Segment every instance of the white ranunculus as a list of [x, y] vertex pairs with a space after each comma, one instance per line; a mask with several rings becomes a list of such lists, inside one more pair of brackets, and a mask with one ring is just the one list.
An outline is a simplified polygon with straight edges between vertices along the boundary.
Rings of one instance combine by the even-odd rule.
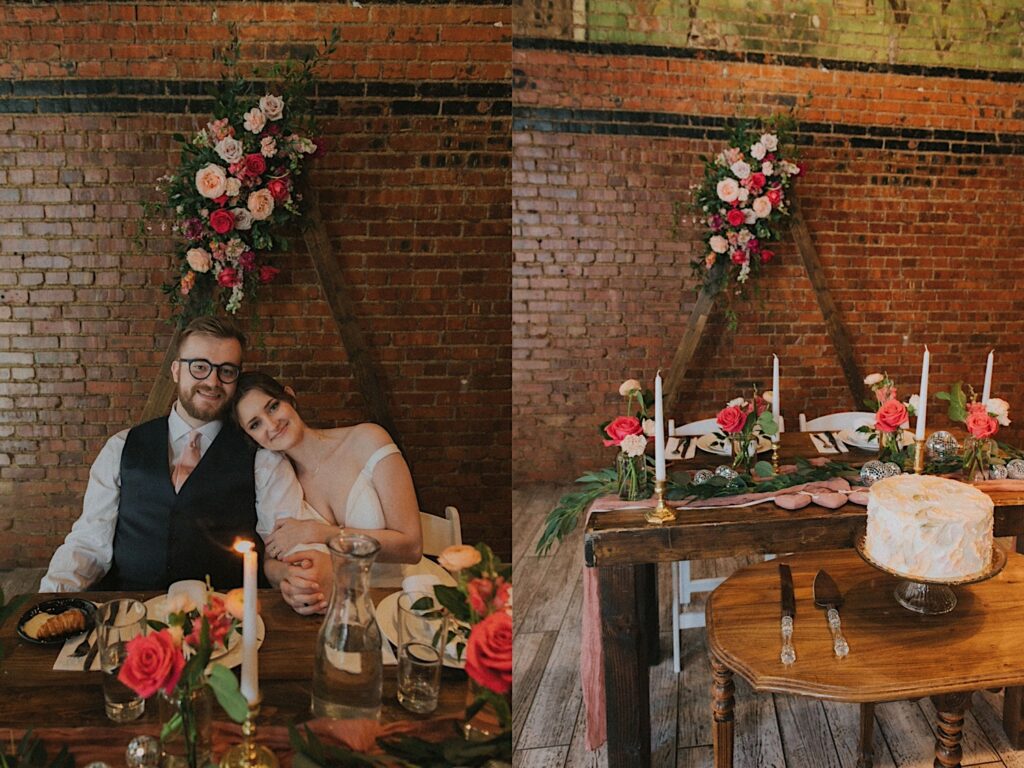
[[753, 202], [751, 207], [757, 218], [766, 218], [771, 214], [772, 208], [770, 200], [765, 196], [758, 196]]
[[750, 165], [743, 161], [737, 161], [730, 166], [730, 169], [737, 178], [741, 180], [746, 178], [750, 175], [751, 171]]
[[761, 171], [765, 176], [769, 176], [773, 175], [774, 171], [774, 166], [772, 162], [768, 161], [764, 161], [761, 165]]
[[757, 142], [751, 146], [750, 153], [753, 158], [757, 160], [761, 160], [766, 156], [767, 151], [763, 143]]
[[230, 136], [220, 140], [214, 147], [215, 152], [226, 162], [230, 164], [239, 162], [244, 157], [244, 148], [241, 142]]
[[244, 231], [251, 229], [253, 219], [252, 215], [247, 208], [237, 207], [231, 209], [231, 211], [235, 217], [235, 229]]
[[228, 197], [237, 197], [241, 190], [241, 184], [240, 180], [234, 177], [229, 177], [226, 182], [226, 193]]
[[757, 220], [757, 214], [750, 208], [743, 208], [742, 211], [745, 217], [744, 224], [749, 225], [754, 224]]
[[645, 451], [647, 443], [647, 438], [643, 435], [629, 435], [620, 441], [620, 447], [623, 452], [632, 457], [641, 456]]
[[281, 97], [269, 94], [267, 94], [259, 100], [259, 105], [261, 110], [268, 120], [272, 121], [276, 121], [281, 119], [283, 115], [284, 101]]
[[734, 179], [726, 178], [718, 182], [717, 187], [717, 194], [719, 198], [725, 202], [732, 202], [737, 199], [740, 187]]
[[642, 419], [642, 428], [644, 436], [652, 437], [654, 436], [655, 428], [655, 421], [652, 419]]
[[738, 195], [737, 197], [738, 201], [742, 203], [747, 201], [749, 198], [749, 190], [746, 188], [740, 188], [738, 191]]
[[778, 147], [778, 137], [774, 134], [766, 133], [761, 135], [759, 141], [765, 148], [769, 152], [775, 152]]
[[883, 381], [884, 377], [881, 373], [873, 373], [864, 378], [864, 384], [869, 386], [873, 386]]
[[634, 391], [643, 390], [641, 385], [636, 379], [627, 379], [619, 386], [619, 394], [624, 397], [629, 396], [630, 393]]
[[210, 199], [214, 199], [222, 196], [226, 190], [226, 183], [227, 177], [224, 168], [218, 165], [210, 163], [198, 170], [195, 179], [196, 188], [202, 196]]
[[999, 398], [990, 398], [985, 402], [987, 412], [997, 419], [998, 423], [1003, 426], [1007, 426], [1011, 423], [1008, 417], [1009, 405], [1007, 401]]
[[719, 235], [714, 235], [709, 240], [709, 246], [715, 253], [724, 254], [728, 249], [728, 241], [723, 237]]
[[258, 134], [265, 127], [267, 120], [266, 116], [260, 108], [254, 108], [245, 113], [243, 124], [244, 128], [251, 133]]

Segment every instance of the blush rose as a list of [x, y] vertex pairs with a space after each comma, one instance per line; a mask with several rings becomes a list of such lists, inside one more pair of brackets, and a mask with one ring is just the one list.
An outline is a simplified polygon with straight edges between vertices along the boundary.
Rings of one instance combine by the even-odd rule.
[[905, 405], [897, 399], [889, 399], [882, 404], [876, 413], [875, 426], [878, 431], [886, 433], [891, 433], [900, 428], [903, 423], [907, 421], [908, 415]]
[[727, 434], [735, 434], [741, 432], [746, 421], [748, 413], [738, 406], [728, 406], [720, 411], [716, 417], [716, 421]]
[[478, 684], [500, 695], [508, 694], [512, 686], [512, 619], [506, 612], [496, 612], [487, 617], [472, 628], [466, 650], [466, 673]]
[[603, 429], [608, 439], [603, 440], [605, 447], [618, 446], [624, 438], [630, 435], [643, 435], [643, 430], [641, 422], [636, 417], [617, 417]]
[[171, 695], [180, 678], [185, 665], [183, 654], [167, 629], [134, 638], [128, 642], [126, 659], [118, 674], [118, 680], [144, 698], [148, 698], [160, 690]]
[[966, 422], [967, 429], [974, 438], [981, 439], [989, 438], [998, 431], [998, 423], [996, 419], [989, 415], [984, 404], [976, 403], [970, 406]]

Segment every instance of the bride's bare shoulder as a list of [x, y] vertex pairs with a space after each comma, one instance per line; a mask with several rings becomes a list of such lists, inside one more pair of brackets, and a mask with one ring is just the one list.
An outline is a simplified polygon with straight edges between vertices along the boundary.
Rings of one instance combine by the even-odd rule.
[[334, 428], [326, 431], [327, 436], [334, 440], [348, 457], [366, 459], [378, 449], [393, 442], [388, 432], [376, 424], [367, 422], [345, 427]]

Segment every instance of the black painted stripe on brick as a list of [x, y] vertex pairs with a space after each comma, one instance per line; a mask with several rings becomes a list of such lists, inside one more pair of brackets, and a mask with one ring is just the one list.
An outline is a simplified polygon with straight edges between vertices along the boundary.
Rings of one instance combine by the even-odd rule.
[[708, 49], [625, 43], [593, 42], [533, 37], [513, 37], [513, 48], [524, 50], [556, 51], [596, 55], [631, 56], [732, 62], [812, 68], [870, 73], [950, 78], [1013, 83], [1024, 83], [1024, 71], [1005, 71], [922, 65], [894, 64], [757, 52], [736, 52]]
[[[147, 113], [177, 113], [210, 114], [215, 102], [209, 94], [219, 81], [183, 81], [131, 79], [51, 79], [47, 80], [0, 80], [0, 113], [41, 114], [106, 113], [130, 114]], [[345, 114], [360, 114], [358, 100], [391, 102], [391, 114], [422, 115], [471, 115], [506, 116], [511, 114], [512, 85], [506, 82], [324, 82], [317, 85], [313, 106], [320, 115], [336, 115], [340, 113], [339, 99], [356, 99], [356, 104], [346, 103]], [[379, 114], [379, 105], [367, 103], [368, 114]], [[256, 82], [253, 88], [259, 93], [265, 84]]]
[[[632, 111], [530, 107], [516, 106], [513, 111], [513, 131], [686, 138], [717, 140], [728, 139], [736, 121], [726, 117]], [[813, 122], [801, 122], [794, 138], [798, 144], [809, 146], [843, 146], [880, 149], [890, 151], [923, 151], [943, 153], [981, 155], [1024, 155], [1024, 134], [856, 125]]]

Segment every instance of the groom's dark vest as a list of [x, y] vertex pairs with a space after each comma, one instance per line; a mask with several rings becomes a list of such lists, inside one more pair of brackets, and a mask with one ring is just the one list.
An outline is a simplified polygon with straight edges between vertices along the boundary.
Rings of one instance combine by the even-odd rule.
[[242, 585], [242, 557], [231, 549], [236, 537], [255, 541], [262, 555], [263, 545], [256, 529], [254, 462], [255, 448], [232, 423], [227, 421], [176, 495], [169, 470], [168, 420], [164, 416], [129, 430], [120, 463], [121, 490], [113, 549], [113, 566], [101, 584], [111, 589], [130, 590], [166, 589], [173, 581], [209, 577], [214, 588], [222, 592]]

